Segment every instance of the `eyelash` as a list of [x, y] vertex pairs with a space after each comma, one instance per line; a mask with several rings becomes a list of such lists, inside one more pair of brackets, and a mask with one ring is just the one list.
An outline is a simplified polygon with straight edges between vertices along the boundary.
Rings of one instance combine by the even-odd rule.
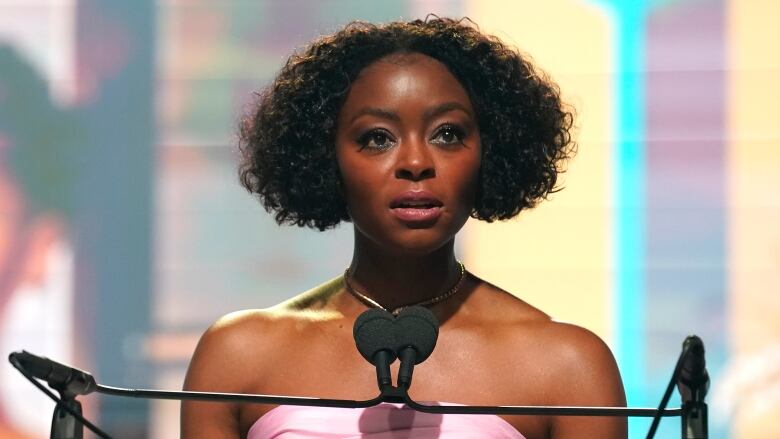
[[376, 136], [382, 135], [386, 142], [389, 141], [395, 142], [392, 135], [386, 130], [382, 129], [372, 129], [359, 137], [357, 141], [361, 146], [360, 150], [366, 149], [373, 150], [385, 150], [390, 148], [387, 146], [370, 146], [369, 142], [376, 139]]
[[[359, 137], [357, 141], [361, 146], [360, 150], [366, 149], [383, 151], [389, 149], [397, 142], [387, 130], [383, 129], [372, 129]], [[429, 141], [434, 144], [446, 147], [456, 145], [463, 145], [463, 141], [465, 136], [465, 131], [460, 127], [450, 123], [446, 123], [441, 126], [434, 132], [433, 136]], [[376, 140], [378, 136], [382, 136], [386, 142], [392, 142], [391, 146], [372, 146], [369, 144], [372, 140]], [[446, 132], [450, 132], [456, 139], [450, 142], [442, 141], [433, 141]]]
[[436, 144], [448, 146], [453, 145], [462, 145], [465, 137], [465, 132], [462, 128], [458, 126], [453, 124], [448, 123], [439, 127], [434, 134], [433, 139], [441, 135], [446, 131], [450, 132], [456, 137], [455, 141], [445, 142], [431, 142]]

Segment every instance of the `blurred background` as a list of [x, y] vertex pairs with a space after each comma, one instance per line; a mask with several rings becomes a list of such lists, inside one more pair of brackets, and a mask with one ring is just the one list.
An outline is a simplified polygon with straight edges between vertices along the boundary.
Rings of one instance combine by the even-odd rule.
[[[425, 17], [428, 13], [473, 19], [483, 29], [528, 54], [560, 84], [565, 100], [577, 108], [579, 152], [564, 177], [565, 190], [514, 220], [499, 224], [469, 223], [459, 237], [458, 252], [468, 268], [560, 319], [589, 328], [607, 340], [619, 362], [631, 406], [656, 406], [687, 334], [702, 336], [713, 383], [708, 397], [712, 438], [780, 438], [780, 263], [780, 48], [780, 3], [772, 0], [596, 0], [486, 1], [239, 0], [0, 0], [0, 354], [23, 349], [92, 371], [102, 384], [129, 387], [179, 389], [198, 336], [219, 316], [237, 309], [267, 307], [340, 274], [350, 259], [352, 241], [350, 224], [325, 233], [278, 226], [238, 184], [236, 173], [236, 123], [292, 51], [354, 19], [381, 22]], [[87, 416], [115, 437], [178, 437], [178, 402], [142, 402], [93, 395], [82, 398]], [[7, 365], [0, 367], [0, 438], [47, 438], [53, 404]], [[657, 437], [679, 437], [679, 420], [666, 418]], [[631, 420], [631, 438], [644, 437], [649, 421]]]

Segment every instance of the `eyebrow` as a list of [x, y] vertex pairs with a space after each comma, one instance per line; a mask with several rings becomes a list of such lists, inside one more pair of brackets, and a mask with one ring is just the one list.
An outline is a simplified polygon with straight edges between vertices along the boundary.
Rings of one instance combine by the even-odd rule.
[[[458, 110], [462, 111], [473, 118], [472, 112], [465, 106], [457, 102], [446, 102], [428, 109], [423, 114], [423, 120], [427, 122], [440, 115], [454, 110]], [[365, 115], [369, 115], [400, 122], [400, 117], [396, 112], [386, 109], [375, 107], [363, 107], [351, 118], [350, 122], [352, 122], [361, 116]]]

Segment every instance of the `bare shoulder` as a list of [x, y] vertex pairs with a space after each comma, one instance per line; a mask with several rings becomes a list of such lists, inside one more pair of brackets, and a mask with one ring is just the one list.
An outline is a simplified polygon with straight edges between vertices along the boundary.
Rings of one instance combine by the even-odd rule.
[[[257, 335], [267, 333], [275, 317], [266, 310], [248, 310], [229, 314], [219, 319], [207, 329], [200, 339], [191, 359], [184, 382], [184, 390], [204, 392], [243, 393], [253, 384], [247, 377], [261, 377], [262, 373], [256, 369], [262, 363], [257, 360], [258, 351], [262, 352], [266, 341], [255, 344], [251, 341], [268, 339]], [[206, 438], [211, 437], [238, 438], [241, 434], [238, 415], [238, 405], [233, 403], [193, 401], [184, 401], [181, 406], [181, 436], [189, 438]]]
[[550, 389], [558, 391], [552, 394], [562, 403], [573, 405], [598, 405], [621, 406], [625, 404], [622, 382], [613, 354], [605, 342], [591, 331], [575, 325], [552, 320], [540, 325], [535, 333], [544, 352], [544, 357], [551, 371], [556, 372], [558, 385]]
[[[326, 301], [330, 283], [326, 283], [279, 305], [265, 309], [244, 310], [228, 314], [218, 319], [202, 335], [191, 359], [184, 382], [184, 389], [191, 391], [237, 393], [261, 393], [266, 385], [263, 380], [277, 367], [308, 338], [301, 335], [310, 331], [312, 326], [328, 318], [321, 302]], [[241, 424], [239, 404], [187, 401], [182, 403], [181, 418], [182, 437], [192, 438], [229, 437], [237, 438], [246, 434], [246, 426]]]
[[[258, 354], [262, 355], [267, 347], [278, 343], [285, 332], [280, 330], [285, 320], [279, 312], [271, 309], [259, 309], [238, 311], [221, 317], [207, 329], [201, 337], [191, 359], [184, 387], [188, 390], [234, 392], [242, 392], [244, 387], [251, 384], [246, 381], [246, 376], [263, 376], [258, 369], [263, 364], [257, 362]], [[254, 372], [250, 375], [244, 374], [249, 370]]]
[[[507, 363], [520, 367], [523, 373], [513, 373], [516, 379], [510, 380], [507, 391], [519, 393], [526, 391], [537, 404], [565, 406], [625, 406], [625, 395], [619, 371], [613, 355], [606, 343], [594, 333], [577, 325], [556, 321], [546, 314], [506, 292], [506, 296], [494, 295], [498, 315], [505, 316], [501, 320], [504, 324], [496, 325], [498, 345], [497, 350], [510, 353]], [[627, 438], [627, 423], [621, 418], [567, 417], [552, 417], [549, 423], [550, 438], [579, 437]]]
[[[275, 357], [283, 356], [288, 349], [294, 349], [294, 341], [304, 339], [300, 335], [310, 329], [313, 324], [336, 317], [324, 305], [334, 290], [334, 281], [330, 281], [270, 308], [237, 311], [221, 317], [208, 328], [201, 337], [191, 360], [184, 387], [191, 390], [216, 390], [215, 386], [219, 386], [220, 391], [240, 392], [248, 388], [256, 389], [262, 385], [257, 381], [264, 375], [263, 368], [274, 363]], [[257, 377], [254, 381], [247, 377]]]
[[531, 355], [544, 363], [546, 370], [560, 372], [568, 371], [568, 375], [589, 373], [594, 376], [599, 373], [605, 374], [607, 378], [620, 380], [616, 364], [610, 349], [601, 338], [589, 330], [573, 324], [557, 321], [547, 314], [515, 296], [496, 286], [486, 284], [487, 293], [480, 309], [480, 314], [488, 317], [483, 326], [493, 328], [497, 340], [512, 346], [523, 346], [523, 351], [513, 350], [520, 355]]
[[[616, 361], [608, 345], [598, 336], [589, 330], [573, 324], [557, 321], [545, 313], [516, 297], [499, 289], [505, 296], [496, 301], [497, 314], [502, 315], [504, 324], [498, 325], [496, 331], [500, 332], [500, 336], [496, 337], [513, 355], [524, 356], [524, 362], [531, 357], [541, 375], [555, 378], [545, 381], [546, 404], [621, 406], [626, 404], [622, 384]], [[521, 349], [509, 349], [510, 345]]]
[[[617, 407], [624, 407], [626, 403], [625, 393], [619, 371], [612, 352], [603, 340], [587, 329], [574, 325], [550, 320], [547, 324], [541, 325], [537, 333], [544, 361], [548, 365], [550, 373], [547, 383], [547, 394], [552, 405]], [[594, 437], [622, 439], [627, 437], [627, 423], [625, 418], [569, 417], [556, 417], [552, 419], [551, 438], [566, 437]]]

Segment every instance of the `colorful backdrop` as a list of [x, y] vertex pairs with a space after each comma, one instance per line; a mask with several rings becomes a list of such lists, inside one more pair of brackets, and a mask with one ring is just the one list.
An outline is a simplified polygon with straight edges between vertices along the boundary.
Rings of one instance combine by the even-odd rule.
[[[280, 227], [238, 186], [236, 174], [236, 122], [291, 52], [311, 39], [356, 19], [380, 22], [437, 15], [468, 18], [528, 55], [560, 84], [565, 100], [576, 108], [578, 152], [563, 180], [564, 190], [533, 210], [502, 224], [469, 223], [458, 239], [458, 251], [468, 268], [560, 319], [587, 327], [607, 340], [618, 360], [631, 406], [657, 405], [686, 335], [696, 333], [704, 339], [712, 385], [709, 395], [711, 438], [780, 438], [780, 231], [780, 84], [780, 3], [770, 0], [577, 0], [517, 1], [451, 0], [366, 2], [361, 0], [216, 2], [205, 0], [1, 0], [0, 5], [0, 345], [3, 355], [22, 348], [91, 370], [103, 384], [133, 387], [180, 388], [190, 355], [201, 332], [217, 317], [232, 310], [270, 306], [343, 271], [350, 258], [352, 238], [348, 225], [326, 233]], [[177, 437], [178, 403], [84, 397], [87, 415], [117, 437]], [[7, 365], [0, 368], [0, 437], [46, 437], [52, 405]], [[677, 437], [679, 421], [666, 419], [657, 437]], [[631, 420], [631, 437], [644, 437], [649, 421]]]

